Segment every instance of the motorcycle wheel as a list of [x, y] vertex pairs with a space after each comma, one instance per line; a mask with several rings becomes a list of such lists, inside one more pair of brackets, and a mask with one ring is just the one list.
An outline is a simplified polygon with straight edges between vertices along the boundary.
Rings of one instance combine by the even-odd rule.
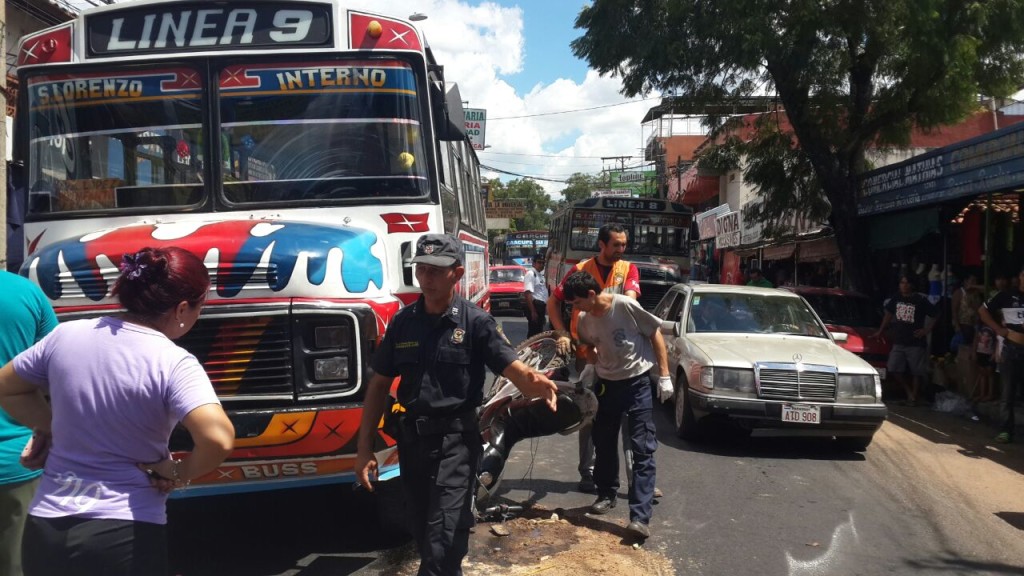
[[[515, 347], [519, 359], [532, 369], [544, 374], [551, 379], [560, 371], [567, 370], [573, 357], [571, 353], [567, 355], [562, 355], [557, 352], [557, 336], [555, 331], [545, 331], [528, 338]], [[506, 378], [499, 376], [494, 379], [490, 389], [485, 396], [485, 401], [504, 387]], [[568, 380], [567, 373], [564, 378], [557, 379]]]

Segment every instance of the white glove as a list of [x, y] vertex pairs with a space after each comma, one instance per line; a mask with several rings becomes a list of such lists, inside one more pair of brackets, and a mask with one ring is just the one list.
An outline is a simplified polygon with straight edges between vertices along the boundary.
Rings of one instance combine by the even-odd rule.
[[657, 393], [659, 402], [663, 403], [672, 398], [674, 391], [672, 380], [670, 376], [660, 376], [658, 382], [658, 391]]
[[567, 356], [571, 351], [571, 339], [566, 336], [561, 336], [556, 341], [556, 352], [560, 355]]

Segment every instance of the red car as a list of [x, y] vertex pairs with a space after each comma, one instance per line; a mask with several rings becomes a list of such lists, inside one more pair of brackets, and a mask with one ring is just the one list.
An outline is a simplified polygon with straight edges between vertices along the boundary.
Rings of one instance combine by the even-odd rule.
[[825, 288], [801, 286], [781, 287], [805, 298], [830, 331], [848, 334], [846, 342], [837, 342], [841, 347], [861, 357], [875, 368], [883, 381], [886, 376], [887, 359], [892, 345], [883, 336], [876, 338], [871, 337], [881, 324], [883, 313], [880, 305], [876, 305], [868, 296], [859, 293], [833, 288]]
[[491, 266], [489, 271], [490, 281], [490, 303], [492, 315], [504, 312], [512, 312], [521, 314], [525, 312], [525, 300], [523, 296], [524, 287], [523, 282], [527, 268], [515, 265], [506, 265], [504, 266]]

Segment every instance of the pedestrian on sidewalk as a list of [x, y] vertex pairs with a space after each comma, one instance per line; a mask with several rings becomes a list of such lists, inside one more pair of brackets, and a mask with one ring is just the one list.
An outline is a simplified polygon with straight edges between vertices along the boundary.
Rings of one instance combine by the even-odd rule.
[[419, 576], [461, 576], [461, 564], [468, 551], [469, 533], [474, 521], [472, 505], [482, 448], [476, 410], [482, 402], [486, 367], [512, 381], [529, 398], [541, 398], [555, 411], [557, 385], [519, 360], [491, 315], [455, 292], [464, 272], [465, 259], [461, 241], [452, 235], [428, 234], [419, 238], [413, 263], [422, 294], [414, 304], [401, 310], [391, 322], [372, 361], [373, 374], [368, 385], [359, 434], [355, 470], [359, 483], [370, 492], [377, 477], [378, 464], [373, 451], [388, 392], [395, 378], [400, 378], [396, 399], [406, 412], [400, 419], [398, 442], [401, 481], [420, 558]]
[[635, 300], [622, 295], [602, 292], [598, 283], [589, 273], [580, 271], [571, 275], [563, 285], [566, 301], [580, 309], [578, 332], [580, 340], [590, 346], [586, 361], [595, 365], [598, 379], [596, 383], [598, 410], [593, 425], [593, 437], [596, 453], [594, 476], [598, 497], [589, 510], [595, 514], [605, 514], [615, 507], [619, 485], [618, 436], [624, 414], [627, 418], [632, 459], [631, 480], [629, 490], [630, 521], [627, 530], [642, 538], [649, 537], [654, 495], [656, 470], [654, 456], [657, 446], [649, 372], [657, 364], [659, 370], [658, 397], [661, 402], [668, 400], [673, 392], [665, 344], [660, 331], [661, 321], [641, 308]]
[[915, 291], [914, 279], [905, 273], [899, 277], [899, 293], [885, 303], [885, 314], [880, 327], [871, 337], [876, 338], [882, 336], [891, 324], [892, 334], [890, 339], [893, 343], [887, 363], [887, 373], [893, 375], [903, 386], [907, 394], [906, 405], [917, 406], [922, 380], [927, 376], [928, 368], [927, 336], [935, 326], [939, 313], [938, 308], [928, 300], [926, 296]]
[[[21, 548], [23, 531], [27, 517], [27, 511], [37, 488], [42, 470], [31, 470], [19, 463], [22, 450], [32, 436], [32, 430], [14, 421], [0, 408], [0, 574], [11, 576], [22, 576]], [[6, 271], [0, 271], [0, 292], [5, 295], [0, 310], [4, 319], [0, 335], [0, 365], [6, 364], [17, 355], [40, 340], [57, 326], [57, 319], [48, 299], [37, 285], [25, 278]]]
[[[60, 323], [48, 336], [0, 369], [0, 405], [17, 421], [35, 430], [23, 459], [29, 465], [44, 466], [44, 474], [29, 511], [22, 549], [25, 575], [94, 574], [129, 576], [166, 574], [168, 562], [166, 535], [166, 502], [169, 492], [216, 469], [233, 448], [234, 430], [202, 366], [195, 357], [172, 341], [185, 335], [197, 321], [211, 283], [203, 261], [183, 248], [167, 247], [125, 255], [113, 291], [126, 313]], [[176, 423], [181, 421], [195, 445], [187, 459], [173, 459], [167, 444]]]
[[1024, 267], [1019, 271], [1017, 284], [995, 295], [978, 309], [980, 320], [1004, 339], [1000, 355], [999, 371], [1001, 380], [996, 442], [1009, 443], [1013, 441], [1015, 429], [1015, 413], [1014, 406], [1018, 389], [1024, 376], [1024, 292], [1020, 289], [1024, 284]]
[[527, 338], [543, 331], [546, 321], [547, 300], [549, 296], [548, 288], [543, 270], [545, 266], [545, 255], [541, 253], [534, 256], [531, 267], [526, 273], [524, 279], [524, 295], [528, 325]]

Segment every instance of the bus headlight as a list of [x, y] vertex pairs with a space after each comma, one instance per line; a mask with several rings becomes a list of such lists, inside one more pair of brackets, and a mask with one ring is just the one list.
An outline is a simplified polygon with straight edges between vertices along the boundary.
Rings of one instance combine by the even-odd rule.
[[348, 339], [349, 333], [344, 326], [329, 326], [317, 326], [314, 330], [314, 346], [319, 349], [332, 348], [341, 348], [347, 346], [349, 343]]
[[319, 382], [330, 381], [345, 380], [349, 378], [348, 358], [344, 356], [334, 356], [336, 357], [318, 358], [313, 361], [314, 373], [314, 379]]

